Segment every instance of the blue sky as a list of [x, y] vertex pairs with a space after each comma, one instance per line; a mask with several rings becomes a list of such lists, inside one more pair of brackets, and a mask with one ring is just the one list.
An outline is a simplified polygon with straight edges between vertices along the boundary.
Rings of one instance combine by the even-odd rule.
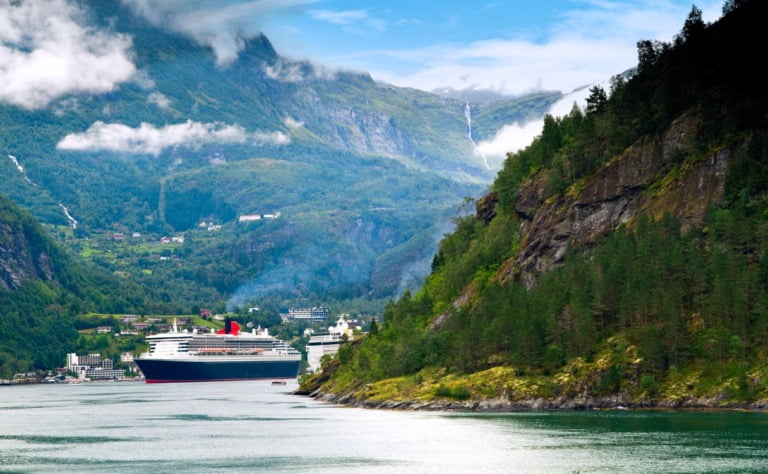
[[[669, 40], [679, 31], [693, 4], [688, 1], [589, 1], [561, 0], [517, 1], [359, 2], [347, 0], [331, 0], [314, 4], [300, 15], [273, 20], [264, 27], [285, 54], [296, 54], [314, 59], [322, 63], [369, 71], [378, 79], [404, 86], [412, 86], [428, 90], [440, 87], [483, 87], [514, 94], [540, 88], [568, 91], [579, 86], [604, 79], [634, 65], [636, 60], [635, 47], [638, 39]], [[722, 2], [699, 5], [713, 21], [719, 16]], [[356, 12], [345, 17], [343, 12]]]
[[[236, 45], [226, 40], [235, 32], [263, 31], [274, 43], [280, 54], [295, 59], [308, 59], [323, 65], [370, 72], [377, 80], [429, 90], [441, 87], [461, 88], [474, 87], [490, 88], [504, 93], [517, 94], [540, 88], [568, 91], [580, 86], [602, 80], [633, 66], [636, 61], [636, 42], [641, 39], [671, 40], [680, 29], [693, 4], [690, 0], [622, 0], [454, 1], [259, 0], [167, 0], [160, 2], [145, 0], [122, 0], [151, 15], [161, 9], [177, 22], [158, 21], [214, 44], [224, 63], [235, 54]], [[697, 2], [707, 22], [720, 17], [723, 0]]]

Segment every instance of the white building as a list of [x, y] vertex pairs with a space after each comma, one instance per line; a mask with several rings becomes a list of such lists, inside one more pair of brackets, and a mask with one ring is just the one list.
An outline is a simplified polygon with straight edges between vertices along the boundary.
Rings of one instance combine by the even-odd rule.
[[73, 352], [67, 355], [67, 369], [78, 374], [78, 378], [96, 380], [115, 379], [124, 377], [126, 371], [118, 369], [113, 369], [113, 364], [111, 359], [102, 359], [99, 354], [91, 354], [79, 356]]
[[316, 321], [326, 321], [329, 317], [329, 313], [327, 308], [323, 306], [317, 306], [319, 307], [305, 308], [289, 308], [288, 311], [287, 319], [291, 320]]

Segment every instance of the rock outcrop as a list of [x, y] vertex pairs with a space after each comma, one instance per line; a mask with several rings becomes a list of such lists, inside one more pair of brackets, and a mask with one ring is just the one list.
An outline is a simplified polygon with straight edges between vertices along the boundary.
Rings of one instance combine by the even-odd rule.
[[[502, 280], [513, 278], [522, 280], [529, 288], [534, 285], [538, 274], [549, 270], [561, 263], [569, 246], [588, 251], [599, 239], [623, 225], [630, 223], [642, 213], [659, 219], [665, 212], [677, 216], [683, 229], [702, 225], [708, 208], [723, 199], [726, 168], [731, 151], [725, 149], [694, 156], [692, 151], [697, 130], [697, 117], [692, 113], [679, 117], [662, 135], [643, 138], [600, 168], [585, 181], [573, 186], [565, 194], [548, 196], [546, 176], [541, 173], [535, 175], [522, 185], [515, 202], [515, 210], [523, 221], [521, 249], [514, 258], [506, 262], [500, 270]], [[489, 214], [486, 209], [478, 218], [486, 219]]]
[[25, 280], [40, 280], [49, 281], [55, 278], [55, 266], [46, 241], [39, 226], [29, 216], [25, 216], [18, 208], [5, 199], [0, 198], [0, 290], [13, 290], [19, 288]]

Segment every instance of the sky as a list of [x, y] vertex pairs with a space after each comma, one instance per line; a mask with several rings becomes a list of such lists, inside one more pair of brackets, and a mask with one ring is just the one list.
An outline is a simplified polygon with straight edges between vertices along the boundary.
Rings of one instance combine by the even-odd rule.
[[[604, 82], [636, 64], [636, 42], [641, 39], [672, 40], [694, 5], [688, 0], [519, 0], [431, 1], [396, 0], [113, 0], [125, 3], [157, 26], [179, 32], [215, 50], [218, 67], [224, 68], [238, 55], [242, 37], [264, 32], [281, 56], [296, 60], [307, 60], [326, 68], [369, 72], [378, 81], [430, 91], [438, 89], [489, 89], [503, 94], [518, 95], [537, 90], [554, 90], [566, 93], [582, 88], [555, 107], [565, 114], [587, 85]], [[88, 0], [0, 0], [0, 101], [30, 110], [62, 106], [60, 99], [79, 93], [97, 94], [109, 92], [129, 81], [146, 86], [149, 104], [168, 108], [168, 99], [152, 89], [152, 82], [133, 61], [131, 35], [89, 25]], [[60, 149], [90, 150], [121, 136], [128, 151], [156, 153], [196, 136], [197, 140], [239, 140], [249, 136], [281, 143], [286, 137], [236, 129], [236, 124], [203, 124], [183, 122], [158, 128], [150, 125], [134, 129], [105, 121], [60, 141]], [[526, 145], [540, 130], [540, 123], [508, 124], [494, 139], [477, 144], [476, 154], [498, 156]], [[724, 0], [703, 0], [695, 5], [702, 10], [704, 21], [711, 22], [720, 17]]]
[[[263, 31], [281, 55], [295, 59], [308, 59], [326, 66], [370, 72], [375, 79], [401, 86], [430, 90], [447, 87], [456, 89], [485, 88], [508, 94], [519, 94], [538, 89], [570, 91], [580, 86], [606, 79], [635, 65], [637, 41], [643, 39], [670, 41], [681, 28], [693, 4], [690, 0], [539, 0], [535, 1], [461, 0], [426, 1], [392, 0], [361, 1], [357, 0], [163, 0], [122, 0], [158, 23], [184, 32], [214, 46], [222, 65], [236, 56], [237, 48], [233, 33]], [[721, 14], [723, 0], [706, 0], [696, 4], [703, 12], [705, 21], [715, 21]]]

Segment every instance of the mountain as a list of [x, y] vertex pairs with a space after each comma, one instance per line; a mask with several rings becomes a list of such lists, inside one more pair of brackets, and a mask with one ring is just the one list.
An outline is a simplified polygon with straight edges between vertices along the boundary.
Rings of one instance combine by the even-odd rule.
[[[154, 288], [164, 287], [181, 309], [227, 303], [232, 308], [273, 296], [277, 304], [320, 303], [366, 297], [380, 302], [418, 284], [427, 271], [438, 240], [448, 229], [462, 199], [483, 194], [498, 170], [474, 152], [473, 140], [491, 137], [503, 124], [541, 117], [560, 96], [556, 91], [475, 103], [375, 82], [365, 73], [333, 71], [318, 65], [283, 58], [264, 35], [242, 38], [243, 49], [234, 62], [218, 65], [211, 50], [186, 37], [157, 28], [117, 0], [80, 2], [90, 24], [130, 40], [136, 77], [103, 94], [72, 93], [37, 108], [0, 104], [0, 166], [6, 195], [34, 214], [65, 248], [123, 278]], [[184, 245], [159, 246], [162, 237], [185, 234]], [[279, 216], [240, 224], [240, 215]]]
[[414, 295], [408, 293], [387, 307], [383, 326], [342, 348], [321, 374], [303, 379], [302, 391], [342, 402], [386, 407], [495, 409], [624, 407], [764, 407], [768, 398], [768, 368], [764, 356], [768, 347], [768, 256], [766, 207], [768, 200], [768, 96], [752, 48], [768, 40], [762, 21], [768, 11], [765, 1], [726, 2], [722, 19], [708, 26], [695, 6], [673, 43], [638, 41], [639, 65], [631, 77], [614, 77], [610, 91], [592, 86], [585, 110], [575, 109], [563, 118], [545, 117], [543, 133], [526, 149], [508, 156], [489, 193], [476, 201], [476, 211], [441, 241], [424, 287]]

